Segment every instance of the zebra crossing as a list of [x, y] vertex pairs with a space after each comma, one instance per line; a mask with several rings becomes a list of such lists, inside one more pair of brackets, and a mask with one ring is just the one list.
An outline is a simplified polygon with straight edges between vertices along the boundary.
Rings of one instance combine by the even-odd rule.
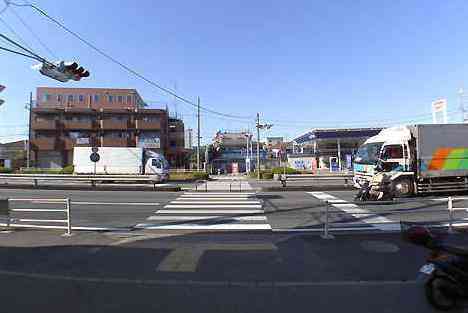
[[147, 217], [147, 223], [137, 224], [135, 228], [140, 228], [152, 230], [271, 230], [271, 226], [268, 222], [262, 203], [253, 192], [209, 192], [205, 193], [195, 192], [186, 192], [176, 199], [167, 204], [161, 209], [156, 211], [154, 215]]

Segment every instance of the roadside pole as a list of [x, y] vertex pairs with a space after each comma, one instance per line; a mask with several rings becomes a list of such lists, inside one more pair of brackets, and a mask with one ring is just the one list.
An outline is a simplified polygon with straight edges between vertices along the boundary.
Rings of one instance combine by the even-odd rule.
[[259, 143], [260, 139], [260, 124], [259, 113], [257, 113], [256, 130], [257, 128], [257, 169], [256, 167], [257, 173], [257, 179], [260, 180], [260, 153], [259, 149], [260, 145]]
[[200, 99], [201, 98], [197, 97], [197, 171], [200, 171]]
[[28, 134], [27, 151], [27, 168], [30, 168], [31, 148], [30, 150], [31, 144], [31, 123], [32, 119], [31, 115], [33, 103], [33, 96], [32, 92], [30, 92], [30, 96], [28, 109], [29, 115]]

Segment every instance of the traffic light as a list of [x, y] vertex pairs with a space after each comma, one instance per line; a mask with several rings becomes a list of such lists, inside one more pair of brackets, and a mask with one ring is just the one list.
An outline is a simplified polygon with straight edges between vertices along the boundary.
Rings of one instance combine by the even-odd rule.
[[72, 80], [78, 81], [85, 77], [89, 77], [90, 75], [89, 71], [86, 70], [75, 62], [66, 62], [63, 61], [54, 63], [45, 62], [33, 67], [35, 68], [39, 68], [40, 73], [46, 76], [50, 77], [54, 79], [62, 82], [66, 82]]
[[89, 71], [85, 70], [83, 67], [79, 66], [77, 62], [74, 62], [70, 63], [63, 63], [63, 66], [64, 72], [70, 75], [70, 79], [77, 81], [81, 80], [81, 78], [89, 77], [90, 75]]

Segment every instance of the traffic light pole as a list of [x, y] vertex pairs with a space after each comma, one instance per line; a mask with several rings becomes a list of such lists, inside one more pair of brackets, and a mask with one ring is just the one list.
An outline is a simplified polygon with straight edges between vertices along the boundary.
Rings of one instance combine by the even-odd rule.
[[197, 97], [197, 171], [200, 171], [200, 99], [201, 98]]
[[260, 122], [259, 113], [257, 113], [257, 119], [256, 123], [257, 133], [257, 179], [260, 180], [260, 143]]

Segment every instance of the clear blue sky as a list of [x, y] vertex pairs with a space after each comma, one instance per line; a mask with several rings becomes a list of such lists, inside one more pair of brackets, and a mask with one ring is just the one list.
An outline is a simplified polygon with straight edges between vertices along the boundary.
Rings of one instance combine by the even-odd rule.
[[[309, 1], [207, 1], [129, 1], [79, 1], [37, 0], [36, 4], [105, 51], [148, 77], [171, 89], [176, 82], [179, 94], [194, 100], [200, 95], [203, 105], [215, 110], [232, 114], [254, 116], [258, 110], [266, 120], [280, 120], [268, 134], [293, 137], [311, 128], [318, 127], [370, 126], [411, 121], [430, 121], [430, 102], [440, 97], [448, 98], [450, 112], [458, 109], [457, 91], [468, 79], [468, 4], [464, 1]], [[17, 56], [0, 52], [0, 82], [8, 87], [0, 96], [8, 102], [0, 108], [0, 142], [16, 138], [26, 133], [27, 115], [24, 108], [29, 92], [40, 86], [109, 87], [136, 88], [144, 99], [158, 101], [155, 106], [167, 104], [174, 111], [174, 99], [127, 73], [28, 8], [14, 8], [61, 59], [76, 60], [91, 70], [91, 77], [83, 81], [63, 84], [44, 77], [29, 67], [35, 63]], [[202, 135], [205, 141], [211, 139], [217, 129], [235, 130], [254, 126], [252, 122], [221, 119], [205, 114], [202, 118]], [[43, 56], [51, 57], [9, 10], [0, 16]], [[196, 128], [194, 110], [179, 101], [177, 107], [188, 127]], [[0, 31], [15, 38], [1, 22]], [[459, 115], [453, 115], [452, 120], [460, 120]]]

